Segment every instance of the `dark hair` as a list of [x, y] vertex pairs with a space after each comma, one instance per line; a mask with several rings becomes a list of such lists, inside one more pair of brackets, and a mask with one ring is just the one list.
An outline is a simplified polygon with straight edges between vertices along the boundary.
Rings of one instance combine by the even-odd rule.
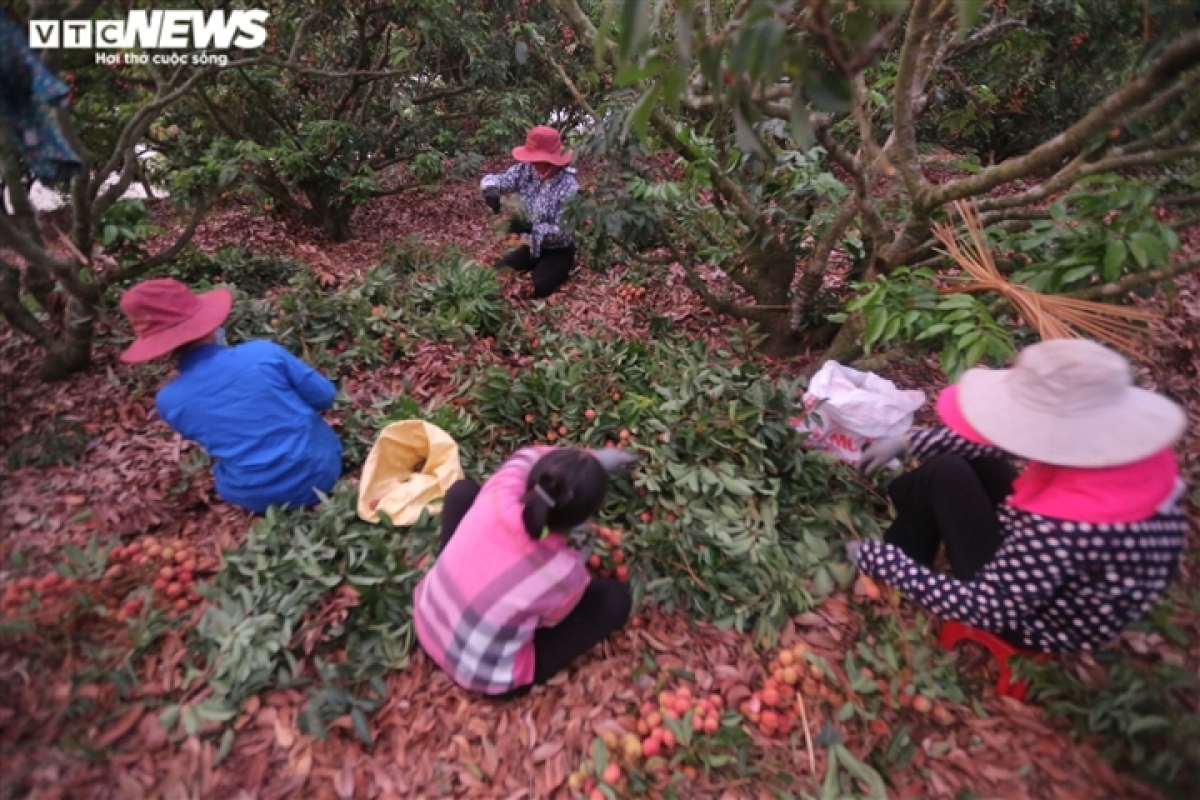
[[537, 461], [529, 475], [525, 495], [521, 498], [524, 506], [522, 518], [527, 532], [532, 539], [540, 540], [546, 530], [563, 532], [585, 522], [601, 509], [607, 486], [607, 473], [595, 457], [581, 449], [561, 449], [546, 455]]

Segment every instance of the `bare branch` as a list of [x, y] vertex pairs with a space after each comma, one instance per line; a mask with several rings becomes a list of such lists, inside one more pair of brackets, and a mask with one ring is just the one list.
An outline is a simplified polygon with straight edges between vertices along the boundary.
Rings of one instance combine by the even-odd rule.
[[29, 235], [19, 227], [7, 215], [0, 215], [0, 244], [10, 248], [28, 262], [36, 263], [48, 269], [56, 275], [69, 293], [88, 297], [94, 290], [80, 280], [75, 271], [79, 267], [76, 263], [63, 261], [54, 257]]
[[318, 16], [315, 12], [305, 16], [298, 25], [296, 31], [288, 57], [288, 63], [298, 63], [299, 54], [308, 30], [309, 26], [315, 22]]
[[914, 104], [921, 87], [917, 80], [923, 50], [929, 35], [932, 0], [915, 0], [912, 5], [905, 37], [900, 55], [894, 93], [895, 98], [893, 128], [894, 145], [898, 158], [898, 166], [910, 193], [915, 198], [928, 188], [928, 183], [919, 166], [915, 137], [915, 121]]
[[0, 255], [0, 312], [13, 328], [24, 334], [42, 346], [48, 346], [53, 338], [51, 334], [22, 303], [20, 299], [20, 277], [18, 271]]
[[428, 94], [419, 96], [412, 98], [411, 102], [415, 105], [420, 105], [468, 93], [479, 89], [474, 85], [468, 85], [464, 86], [435, 91]]
[[858, 213], [858, 205], [856, 197], [852, 196], [846, 199], [834, 220], [828, 225], [815, 245], [793, 297], [791, 312], [791, 329], [797, 332], [802, 326], [804, 313], [810, 301], [822, 285], [832, 252], [846, 229]]
[[666, 221], [672, 235], [667, 244], [674, 257], [675, 262], [679, 263], [685, 272], [685, 279], [689, 287], [698, 294], [712, 311], [751, 321], [765, 322], [777, 313], [776, 310], [759, 307], [739, 305], [726, 297], [721, 297], [712, 292], [695, 271], [690, 258], [679, 249], [678, 242], [687, 240], [687, 235], [677, 223], [668, 217]]
[[1086, 162], [1086, 154], [1081, 154], [1077, 156], [1050, 178], [1037, 184], [1024, 192], [1000, 197], [986, 197], [979, 200], [978, 207], [981, 212], [994, 211], [1028, 205], [1036, 203], [1070, 187], [1078, 180], [1080, 171]]
[[1065, 293], [1064, 296], [1086, 300], [1096, 300], [1114, 297], [1136, 288], [1165, 281], [1200, 269], [1200, 257], [1189, 260], [1175, 263], [1163, 268], [1128, 275], [1119, 281], [1095, 286], [1073, 292]]
[[[1200, 31], [1193, 31], [1166, 48], [1156, 62], [1144, 73], [1107, 98], [1071, 127], [1023, 156], [1011, 158], [970, 177], [934, 188], [923, 186], [915, 198], [920, 207], [929, 210], [959, 199], [983, 194], [998, 186], [1044, 169], [1066, 156], [1077, 152], [1089, 139], [1111, 127], [1114, 123], [1145, 103], [1147, 98], [1174, 81], [1178, 75], [1200, 63]], [[901, 107], [901, 97], [898, 91], [897, 108]], [[897, 124], [902, 115], [897, 111]]]
[[599, 119], [599, 116], [582, 92], [570, 77], [559, 62], [544, 51], [540, 45], [534, 44], [534, 52], [542, 63], [550, 67], [570, 93], [577, 104], [593, 119]]
[[1084, 164], [1080, 170], [1080, 178], [1098, 174], [1136, 167], [1156, 166], [1200, 155], [1200, 141], [1183, 146], [1162, 150], [1153, 150], [1127, 155], [1112, 156], [1099, 161]]
[[135, 148], [130, 147], [126, 150], [124, 162], [121, 168], [120, 177], [101, 193], [94, 203], [92, 213], [94, 218], [102, 219], [105, 213], [121, 198], [141, 172], [139, 158]]
[[[12, 139], [6, 130], [0, 133], [0, 180], [8, 191], [13, 210], [13, 217], [18, 225], [30, 235], [37, 244], [42, 244], [41, 234], [38, 228], [34, 208], [24, 182], [24, 173]], [[4, 209], [0, 207], [0, 214]]]
[[1025, 20], [1015, 17], [1010, 17], [990, 23], [964, 39], [953, 44], [947, 54], [947, 59], [957, 58], [973, 51], [992, 41], [1008, 31], [1014, 29], [1024, 29], [1028, 27]]
[[126, 267], [106, 274], [100, 279], [99, 286], [100, 291], [117, 283], [135, 278], [177, 257], [192, 239], [201, 221], [215, 202], [219, 195], [215, 194], [197, 203], [188, 224], [174, 243], [168, 248], [149, 258]]

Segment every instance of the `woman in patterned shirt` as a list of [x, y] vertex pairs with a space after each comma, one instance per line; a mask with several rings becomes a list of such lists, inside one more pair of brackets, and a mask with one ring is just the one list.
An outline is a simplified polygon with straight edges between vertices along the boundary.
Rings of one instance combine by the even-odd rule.
[[518, 451], [482, 487], [470, 480], [459, 481], [447, 491], [442, 518], [442, 552], [414, 593], [414, 618], [416, 634], [425, 652], [463, 688], [492, 696], [515, 697], [544, 682], [626, 623], [633, 603], [628, 586], [617, 580], [588, 577], [584, 555], [570, 547], [565, 534], [597, 513], [604, 502], [608, 472], [627, 469], [635, 459], [614, 447], [601, 451], [530, 447]]
[[512, 220], [508, 232], [522, 235], [527, 243], [507, 254], [496, 265], [532, 273], [534, 296], [540, 298], [553, 294], [568, 278], [575, 262], [575, 248], [572, 234], [561, 226], [561, 213], [564, 202], [578, 191], [575, 169], [566, 166], [571, 162], [573, 151], [564, 151], [559, 133], [553, 128], [538, 125], [529, 131], [525, 145], [512, 149], [513, 157], [519, 162], [503, 173], [485, 175], [481, 182], [483, 197], [494, 213], [499, 213], [501, 195], [518, 193], [528, 216], [527, 220]]
[[[1153, 606], [1174, 576], [1187, 533], [1183, 485], [1171, 447], [1187, 427], [1186, 413], [1167, 398], [1133, 387], [1128, 363], [1122, 356], [1092, 341], [1050, 340], [1025, 349], [1010, 370], [972, 369], [939, 396], [937, 410], [945, 426], [873, 443], [864, 455], [862, 470], [869, 475], [896, 457], [912, 454], [924, 463], [888, 485], [898, 515], [882, 541], [851, 542], [849, 556], [862, 572], [895, 586], [936, 615], [985, 629], [1024, 649], [1041, 652], [1089, 651], [1104, 645]], [[953, 575], [937, 573], [930, 567], [942, 544]], [[1027, 462], [1019, 475], [1011, 460], [1014, 456]]]

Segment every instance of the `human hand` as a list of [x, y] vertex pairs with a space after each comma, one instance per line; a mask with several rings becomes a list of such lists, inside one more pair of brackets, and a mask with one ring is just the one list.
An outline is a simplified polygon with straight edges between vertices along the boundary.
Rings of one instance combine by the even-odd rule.
[[501, 210], [501, 196], [499, 190], [494, 187], [487, 187], [482, 190], [482, 194], [485, 201], [494, 214], [499, 214]]
[[847, 558], [856, 569], [859, 568], [862, 556], [861, 550], [862, 548], [862, 542], [858, 540], [854, 540], [847, 543], [846, 548]]
[[638, 460], [637, 456], [618, 448], [613, 447], [600, 450], [593, 450], [589, 451], [600, 463], [608, 473], [612, 473], [620, 471], [629, 471]]
[[907, 438], [902, 436], [879, 439], [872, 443], [864, 452], [858, 467], [860, 474], [869, 477], [896, 458], [903, 458], [908, 454], [909, 446]]
[[509, 220], [507, 231], [510, 235], [515, 234], [519, 235], [532, 233], [533, 228], [530, 222], [524, 219], [518, 217], [514, 217]]

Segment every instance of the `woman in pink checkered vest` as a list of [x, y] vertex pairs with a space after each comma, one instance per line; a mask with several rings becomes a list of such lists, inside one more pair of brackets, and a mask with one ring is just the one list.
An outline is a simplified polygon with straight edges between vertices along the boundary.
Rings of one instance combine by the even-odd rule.
[[531, 447], [518, 451], [481, 487], [472, 480], [459, 481], [448, 491], [443, 509], [442, 550], [436, 562], [414, 592], [414, 617], [417, 636], [427, 654], [463, 688], [500, 698], [519, 696], [566, 668], [569, 663], [626, 624], [633, 604], [628, 587], [620, 581], [589, 577], [584, 555], [570, 546], [566, 534], [587, 521], [602, 508], [607, 486], [607, 473], [631, 467], [634, 458], [615, 448], [601, 451]]

